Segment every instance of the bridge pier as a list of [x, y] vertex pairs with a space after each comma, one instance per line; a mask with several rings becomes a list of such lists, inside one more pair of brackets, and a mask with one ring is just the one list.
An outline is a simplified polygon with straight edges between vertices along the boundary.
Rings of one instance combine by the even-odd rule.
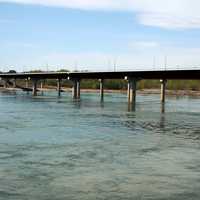
[[73, 80], [73, 84], [72, 93], [72, 98], [75, 99], [77, 98], [77, 81], [75, 80]]
[[80, 99], [80, 80], [78, 80], [77, 83], [77, 99]]
[[166, 79], [162, 79], [161, 81], [160, 79], [161, 85], [161, 102], [164, 103], [165, 101], [165, 93], [167, 80]]
[[61, 95], [61, 82], [62, 80], [61, 79], [57, 79], [57, 85], [58, 97], [62, 96]]
[[73, 81], [72, 96], [73, 99], [80, 99], [80, 79], [74, 79]]
[[29, 86], [29, 84], [28, 79], [25, 79], [25, 87], [28, 88]]
[[100, 99], [102, 103], [104, 100], [104, 79], [99, 79], [100, 87]]
[[40, 84], [40, 88], [42, 91], [43, 87], [43, 80], [41, 80]]
[[[27, 79], [29, 78], [25, 79], [25, 88], [27, 88], [28, 90], [29, 86], [29, 79]], [[27, 91], [27, 94], [29, 94], [29, 91]]]
[[45, 80], [40, 80], [40, 87], [41, 95], [45, 94], [44, 93], [43, 88], [44, 88]]
[[128, 102], [129, 104], [133, 104], [134, 105], [136, 101], [136, 94], [137, 84], [137, 80], [134, 78], [130, 78], [132, 77], [128, 78], [128, 85], [127, 92]]
[[33, 96], [37, 96], [37, 79], [33, 79], [32, 82], [32, 94]]
[[8, 88], [8, 80], [7, 79], [3, 79], [3, 84], [5, 89]]
[[16, 77], [13, 81], [13, 87], [16, 88]]

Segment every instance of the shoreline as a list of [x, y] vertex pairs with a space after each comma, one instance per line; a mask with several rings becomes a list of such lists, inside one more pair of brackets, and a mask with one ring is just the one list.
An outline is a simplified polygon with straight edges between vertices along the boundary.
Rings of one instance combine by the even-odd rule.
[[[200, 96], [200, 91], [188, 90], [166, 90], [166, 95], [173, 96]], [[160, 89], [144, 89], [140, 90], [137, 90], [137, 93], [140, 94], [144, 95], [155, 94], [160, 94]], [[128, 92], [125, 90], [120, 90], [104, 89], [104, 92], [107, 93], [118, 93], [125, 94]], [[54, 87], [47, 87], [43, 88], [38, 88], [38, 91], [45, 92], [57, 91], [55, 90], [58, 88]], [[81, 89], [81, 92], [86, 93], [99, 93], [99, 90], [97, 89]], [[6, 88], [0, 87], [0, 91], [21, 91], [21, 89], [17, 88]], [[62, 90], [64, 92], [70, 92], [73, 90], [70, 88], [63, 87]]]

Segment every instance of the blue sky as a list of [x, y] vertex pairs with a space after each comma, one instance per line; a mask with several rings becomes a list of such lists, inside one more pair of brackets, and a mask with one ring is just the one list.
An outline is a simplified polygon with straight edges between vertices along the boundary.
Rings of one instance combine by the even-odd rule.
[[37, 69], [50, 69], [55, 70], [63, 68], [72, 70], [74, 69], [85, 70], [102, 71], [113, 70], [115, 64], [118, 70], [128, 70], [153, 68], [160, 68], [164, 67], [165, 58], [167, 58], [167, 66], [175, 68], [179, 67], [193, 67], [200, 66], [200, 14], [193, 4], [197, 0], [191, 0], [191, 7], [189, 1], [169, 0], [174, 3], [166, 5], [164, 10], [160, 0], [154, 0], [150, 7], [147, 0], [125, 0], [123, 1], [119, 0], [118, 4], [111, 0], [97, 1], [78, 0], [36, 1], [17, 0], [3, 1], [0, 0], [0, 70], [16, 69], [18, 71]]

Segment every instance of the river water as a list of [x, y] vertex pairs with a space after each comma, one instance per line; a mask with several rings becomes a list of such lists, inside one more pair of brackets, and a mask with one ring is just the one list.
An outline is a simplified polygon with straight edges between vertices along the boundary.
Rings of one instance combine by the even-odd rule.
[[44, 93], [44, 95], [33, 98], [25, 93], [18, 92], [16, 93], [0, 93], [0, 200], [80, 200], [119, 200], [136, 199], [169, 200], [200, 199], [200, 99], [187, 97], [178, 98], [174, 97], [167, 97], [164, 112], [159, 99], [159, 95], [138, 95], [135, 111], [128, 111], [126, 95], [120, 94], [106, 94], [104, 104], [100, 103], [98, 94], [82, 94], [81, 102], [73, 102], [70, 94], [64, 94], [61, 98], [57, 98], [55, 93]]

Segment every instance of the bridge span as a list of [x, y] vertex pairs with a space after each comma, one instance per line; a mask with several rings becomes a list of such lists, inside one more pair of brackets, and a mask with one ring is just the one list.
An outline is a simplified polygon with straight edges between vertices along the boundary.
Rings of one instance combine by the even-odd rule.
[[105, 72], [51, 72], [29, 73], [0, 73], [0, 77], [4, 84], [5, 89], [12, 79], [14, 88], [16, 85], [16, 79], [23, 79], [27, 81], [30, 80], [32, 81], [32, 92], [35, 97], [37, 94], [37, 82], [41, 80], [50, 79], [57, 79], [57, 87], [58, 95], [61, 96], [61, 81], [67, 79], [72, 81], [73, 85], [72, 91], [72, 95], [74, 99], [80, 99], [81, 79], [99, 79], [100, 97], [102, 102], [104, 98], [104, 80], [109, 79], [127, 79], [127, 91], [128, 103], [134, 104], [136, 100], [136, 94], [137, 82], [143, 79], [156, 79], [160, 80], [161, 86], [161, 102], [165, 102], [165, 92], [167, 80], [200, 80], [200, 70], [196, 69], [190, 70], [162, 70], [164, 71], [159, 70], [139, 71], [127, 71]]

